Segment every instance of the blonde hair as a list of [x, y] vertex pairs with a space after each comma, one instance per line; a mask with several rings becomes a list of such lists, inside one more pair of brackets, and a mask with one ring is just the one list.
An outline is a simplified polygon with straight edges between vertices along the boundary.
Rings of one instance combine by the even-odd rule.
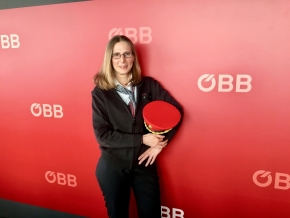
[[141, 81], [141, 69], [139, 64], [137, 55], [135, 47], [131, 40], [127, 37], [123, 35], [117, 35], [112, 38], [109, 41], [106, 47], [105, 53], [101, 69], [100, 70], [97, 74], [95, 74], [93, 79], [96, 86], [97, 86], [101, 89], [108, 90], [116, 87], [115, 82], [115, 72], [112, 63], [112, 59], [113, 49], [116, 43], [120, 42], [124, 42], [128, 43], [131, 49], [134, 59], [133, 65], [131, 71], [132, 76], [131, 81], [133, 86], [137, 84]]

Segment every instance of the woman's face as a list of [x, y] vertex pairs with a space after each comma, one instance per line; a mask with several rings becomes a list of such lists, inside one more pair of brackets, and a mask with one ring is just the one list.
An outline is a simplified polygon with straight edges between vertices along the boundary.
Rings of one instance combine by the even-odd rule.
[[[134, 61], [134, 57], [132, 53], [130, 45], [126, 42], [121, 41], [121, 42], [116, 43], [113, 49], [112, 60], [112, 64], [115, 71], [117, 75], [115, 76], [120, 76], [129, 75], [129, 73], [132, 68]], [[121, 58], [120, 56], [121, 53]]]

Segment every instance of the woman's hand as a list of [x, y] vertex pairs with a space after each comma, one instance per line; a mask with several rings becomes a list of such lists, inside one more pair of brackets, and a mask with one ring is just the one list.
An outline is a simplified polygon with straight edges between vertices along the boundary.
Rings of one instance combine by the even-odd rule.
[[143, 135], [143, 144], [144, 144], [151, 147], [159, 146], [163, 148], [164, 147], [167, 145], [168, 140], [163, 141], [163, 140], [165, 136], [161, 135], [154, 134], [150, 133], [149, 133], [145, 135]]
[[156, 159], [156, 158], [158, 155], [167, 144], [168, 140], [163, 140], [165, 136], [149, 133], [145, 135], [143, 135], [143, 144], [144, 144], [151, 147], [142, 154], [140, 155], [138, 159], [139, 161], [139, 165], [145, 160], [148, 158], [147, 162], [145, 166], [147, 167], [149, 164], [152, 165]]
[[152, 165], [156, 159], [156, 158], [161, 151], [162, 151], [163, 147], [159, 146], [154, 146], [156, 147], [151, 147], [147, 149], [144, 153], [140, 155], [138, 159], [139, 161], [139, 165], [145, 160], [148, 158], [147, 162], [145, 166], [147, 167], [149, 164]]

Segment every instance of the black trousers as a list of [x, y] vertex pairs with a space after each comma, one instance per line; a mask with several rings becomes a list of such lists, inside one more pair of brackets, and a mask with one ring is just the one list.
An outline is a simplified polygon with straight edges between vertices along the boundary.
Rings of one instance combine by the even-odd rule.
[[129, 218], [129, 205], [131, 188], [132, 188], [136, 201], [139, 218], [160, 218], [161, 216], [160, 190], [159, 181], [156, 165], [152, 165], [147, 167], [142, 166], [131, 169], [130, 170], [123, 167], [114, 160], [108, 160], [100, 156], [96, 171], [96, 176], [103, 194], [109, 217], [112, 218]]

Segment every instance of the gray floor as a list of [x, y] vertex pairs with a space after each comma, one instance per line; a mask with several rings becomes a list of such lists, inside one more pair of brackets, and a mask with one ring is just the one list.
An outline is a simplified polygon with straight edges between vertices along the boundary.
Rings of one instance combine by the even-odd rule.
[[0, 218], [85, 218], [82, 216], [80, 216], [66, 213], [47, 209], [45, 208], [35, 206], [21, 203], [7, 200], [3, 199], [0, 199]]

